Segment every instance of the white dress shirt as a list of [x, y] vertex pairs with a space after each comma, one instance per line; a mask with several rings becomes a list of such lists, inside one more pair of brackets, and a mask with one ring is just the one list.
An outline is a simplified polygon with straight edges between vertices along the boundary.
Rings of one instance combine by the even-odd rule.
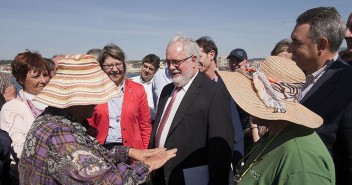
[[154, 106], [152, 90], [152, 86], [153, 78], [148, 82], [144, 82], [141, 76], [136, 76], [130, 79], [135, 82], [143, 85], [147, 96], [148, 104], [148, 105], [150, 109], [151, 119], [154, 120], [155, 120], [156, 110]]
[[[193, 81], [196, 76], [197, 76], [198, 72], [197, 72], [193, 78], [178, 92], [176, 98], [172, 107], [168, 118], [166, 122], [163, 130], [161, 134], [159, 146], [161, 148], [163, 148], [165, 144], [167, 136], [173, 120], [180, 104], [183, 98]], [[164, 116], [164, 113], [167, 106], [171, 100], [172, 94], [174, 93], [172, 92], [169, 97], [165, 106], [162, 116]]]

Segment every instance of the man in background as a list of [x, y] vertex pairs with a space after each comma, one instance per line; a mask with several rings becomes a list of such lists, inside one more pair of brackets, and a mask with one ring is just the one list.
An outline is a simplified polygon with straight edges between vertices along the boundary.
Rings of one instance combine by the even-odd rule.
[[248, 66], [249, 66], [248, 58], [247, 54], [245, 50], [240, 48], [238, 48], [233, 50], [232, 50], [227, 58], [229, 63], [229, 67], [231, 71], [235, 71], [239, 68], [244, 68]]
[[211, 37], [207, 36], [203, 36], [196, 40], [197, 43], [200, 48], [200, 53], [201, 55], [199, 61], [199, 68], [200, 72], [202, 72], [212, 80], [216, 81], [217, 82], [218, 81], [218, 77], [216, 73], [217, 69], [217, 66], [216, 61], [218, 53], [218, 49], [215, 43]]
[[[203, 36], [196, 40], [197, 43], [200, 49], [199, 70], [205, 74], [208, 78], [216, 82], [218, 82], [222, 85], [224, 85], [223, 81], [218, 77], [216, 73], [217, 69], [216, 59], [218, 54], [218, 49], [214, 41], [211, 37], [207, 36]], [[230, 96], [230, 103], [232, 123], [234, 128], [234, 144], [233, 159], [232, 161], [233, 167], [236, 167], [239, 160], [243, 157], [244, 151], [244, 135], [243, 130], [239, 116], [239, 115], [235, 101]]]
[[143, 58], [142, 61], [140, 76], [136, 76], [130, 79], [132, 80], [143, 85], [147, 95], [148, 103], [150, 110], [152, 122], [155, 120], [156, 109], [155, 108], [153, 99], [152, 88], [152, 84], [153, 78], [157, 70], [159, 69], [160, 65], [160, 59], [157, 55], [153, 54], [149, 54]]

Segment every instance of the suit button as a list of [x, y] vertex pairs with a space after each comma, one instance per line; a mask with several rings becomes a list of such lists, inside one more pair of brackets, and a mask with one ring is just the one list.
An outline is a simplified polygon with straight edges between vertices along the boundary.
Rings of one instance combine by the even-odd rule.
[[124, 143], [127, 143], [127, 141], [124, 141]]
[[127, 128], [123, 128], [123, 131], [127, 130], [125, 129]]

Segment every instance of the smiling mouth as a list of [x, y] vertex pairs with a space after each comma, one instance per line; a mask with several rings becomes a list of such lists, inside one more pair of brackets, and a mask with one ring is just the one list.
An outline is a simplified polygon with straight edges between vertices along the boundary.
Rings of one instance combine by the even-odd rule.
[[171, 73], [172, 76], [175, 76], [181, 74], [178, 72], [174, 72], [176, 73]]

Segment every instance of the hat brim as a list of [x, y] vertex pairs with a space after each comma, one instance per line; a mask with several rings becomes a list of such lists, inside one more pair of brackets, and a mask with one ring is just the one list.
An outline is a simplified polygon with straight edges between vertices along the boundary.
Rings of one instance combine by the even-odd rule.
[[230, 94], [237, 104], [244, 110], [251, 115], [262, 119], [269, 120], [285, 120], [291, 122], [295, 124], [302, 125], [311, 128], [317, 128], [322, 125], [323, 119], [319, 116], [302, 105], [297, 102], [283, 101], [283, 103], [286, 109], [286, 113], [274, 113], [274, 108], [267, 108], [264, 103], [260, 99], [256, 92], [252, 81], [242, 74], [238, 72], [219, 71], [218, 73], [224, 82]]
[[67, 58], [61, 60], [58, 67], [57, 73], [34, 99], [34, 101], [37, 101], [53, 107], [61, 108], [65, 108], [73, 106], [86, 105], [95, 105], [105, 103], [112, 97], [117, 96], [121, 96], [122, 94], [121, 88], [118, 88], [112, 80], [107, 76], [93, 56], [87, 55], [88, 56], [74, 55], [65, 57]]

